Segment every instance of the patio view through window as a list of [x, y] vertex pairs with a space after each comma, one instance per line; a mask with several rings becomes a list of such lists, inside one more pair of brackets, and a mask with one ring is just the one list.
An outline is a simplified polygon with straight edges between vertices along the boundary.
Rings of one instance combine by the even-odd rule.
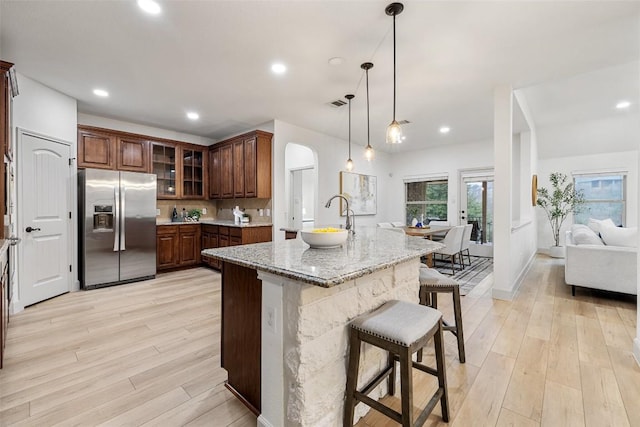
[[471, 240], [477, 243], [492, 243], [493, 233], [493, 180], [465, 180], [467, 208], [467, 223], [474, 225], [472, 232]]
[[425, 224], [432, 220], [436, 220], [447, 221], [447, 215], [448, 187], [448, 181], [444, 180], [430, 181], [409, 182], [405, 184], [406, 206], [406, 223], [411, 224], [414, 218], [420, 221], [423, 217]]
[[625, 216], [626, 206], [626, 175], [622, 174], [578, 175], [574, 176], [574, 183], [576, 191], [582, 191], [585, 197], [586, 201], [584, 208], [574, 216], [574, 223], [587, 224], [589, 218], [600, 219], [604, 219], [611, 218], [616, 225], [624, 225], [626, 220]]

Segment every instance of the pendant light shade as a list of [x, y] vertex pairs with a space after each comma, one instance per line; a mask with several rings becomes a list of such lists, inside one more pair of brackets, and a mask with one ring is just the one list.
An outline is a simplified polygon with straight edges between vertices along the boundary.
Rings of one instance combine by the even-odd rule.
[[367, 100], [366, 98], [367, 110], [367, 145], [365, 151], [365, 158], [370, 162], [374, 157], [375, 153], [370, 143], [370, 129], [369, 106], [369, 89], [368, 74], [368, 70], [372, 68], [374, 64], [370, 62], [366, 62], [361, 65], [361, 68], [365, 70], [366, 76], [366, 94]]
[[351, 101], [355, 96], [352, 94], [347, 94], [344, 98], [348, 99], [349, 105], [349, 120], [348, 141], [348, 151], [349, 149], [347, 164], [346, 162], [346, 167], [347, 171], [351, 171], [353, 168], [353, 162], [351, 158]]
[[396, 120], [396, 30], [395, 28], [396, 16], [402, 12], [404, 7], [402, 3], [392, 3], [385, 8], [386, 15], [393, 16], [393, 119], [387, 129], [386, 138], [386, 142], [390, 144], [396, 144], [401, 143], [403, 138], [402, 134], [402, 130], [399, 124]]

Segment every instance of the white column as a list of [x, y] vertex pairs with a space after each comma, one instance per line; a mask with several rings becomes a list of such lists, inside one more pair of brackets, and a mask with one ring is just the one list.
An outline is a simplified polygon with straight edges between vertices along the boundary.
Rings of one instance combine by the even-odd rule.
[[[637, 331], [636, 336], [634, 340], [633, 347], [633, 353], [637, 362], [640, 366], [640, 310], [637, 310]], [[640, 274], [637, 274], [637, 296], [639, 305], [640, 307]], [[637, 262], [637, 266], [640, 266], [640, 233], [639, 235], [638, 241]], [[638, 157], [638, 169], [640, 172], [640, 154]], [[638, 211], [638, 224], [640, 224], [640, 208]], [[640, 200], [640, 187], [639, 185], [638, 194], [638, 200]]]
[[493, 296], [502, 299], [511, 299], [510, 266], [509, 261], [511, 245], [512, 187], [512, 119], [513, 106], [512, 89], [509, 85], [497, 87], [494, 91], [494, 275]]

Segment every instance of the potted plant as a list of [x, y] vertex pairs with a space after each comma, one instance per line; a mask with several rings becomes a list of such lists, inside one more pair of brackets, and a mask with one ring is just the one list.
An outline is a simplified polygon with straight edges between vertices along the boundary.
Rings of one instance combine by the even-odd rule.
[[564, 257], [564, 251], [560, 244], [560, 230], [563, 223], [569, 214], [579, 212], [585, 203], [584, 195], [580, 191], [576, 191], [572, 182], [567, 183], [568, 178], [565, 174], [558, 172], [550, 173], [551, 191], [543, 187], [537, 189], [537, 199], [536, 204], [545, 211], [551, 227], [555, 245], [550, 247], [549, 256], [560, 258]]

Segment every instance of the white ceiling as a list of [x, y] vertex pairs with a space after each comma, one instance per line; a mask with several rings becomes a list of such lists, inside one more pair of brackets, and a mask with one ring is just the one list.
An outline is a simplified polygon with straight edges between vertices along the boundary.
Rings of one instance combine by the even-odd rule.
[[[384, 131], [392, 116], [392, 18], [384, 15], [385, 1], [160, 1], [163, 11], [158, 18], [144, 14], [133, 1], [0, 1], [0, 58], [16, 63], [19, 72], [78, 100], [78, 111], [219, 139], [254, 127], [275, 118], [347, 140], [347, 107], [333, 108], [327, 103], [354, 92], [352, 139], [366, 145], [366, 111], [362, 62], [371, 61], [375, 66], [370, 72], [371, 130], [373, 148], [390, 151], [384, 144]], [[638, 109], [638, 61], [640, 57], [640, 1], [553, 1], [455, 2], [405, 1], [405, 11], [397, 17], [398, 118], [412, 122], [404, 127], [407, 138], [399, 150], [415, 150], [434, 145], [485, 140], [492, 137], [493, 115], [493, 88], [503, 83], [523, 88], [537, 127], [618, 114], [611, 104], [628, 97]], [[269, 67], [276, 59], [287, 64], [289, 70], [285, 76], [273, 76]], [[111, 97], [101, 100], [91, 93], [96, 86], [109, 90]], [[201, 118], [195, 123], [184, 118], [187, 110], [199, 111]], [[346, 59], [341, 66], [330, 66], [327, 59], [338, 56]], [[451, 134], [442, 137], [437, 131], [441, 125], [451, 126]]]

